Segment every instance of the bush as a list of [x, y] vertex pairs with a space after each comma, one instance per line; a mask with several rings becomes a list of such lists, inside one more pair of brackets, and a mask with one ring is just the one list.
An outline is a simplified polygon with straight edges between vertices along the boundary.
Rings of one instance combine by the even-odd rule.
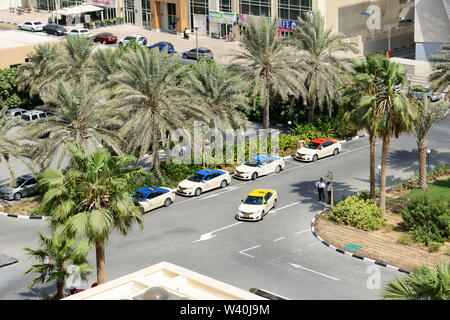
[[410, 205], [403, 211], [402, 215], [403, 221], [403, 225], [409, 232], [409, 233], [414, 240], [422, 243], [428, 246], [433, 242], [438, 242], [442, 243], [449, 238], [450, 232], [450, 203], [448, 199], [440, 198], [438, 201], [434, 200], [434, 201], [425, 196], [412, 201]]
[[400, 235], [397, 241], [397, 243], [404, 245], [408, 245], [413, 243], [414, 242], [410, 235], [408, 233], [404, 233]]
[[306, 125], [299, 124], [292, 130], [291, 134], [296, 136], [301, 140], [303, 140], [308, 141], [313, 139], [322, 137], [322, 132], [312, 124], [304, 124]]
[[439, 242], [433, 242], [435, 241], [431, 242], [430, 242], [428, 246], [429, 247], [429, 251], [431, 252], [435, 252], [439, 251], [440, 248], [443, 244]]
[[401, 214], [404, 210], [410, 203], [410, 200], [406, 198], [394, 198], [396, 199], [388, 200], [386, 202], [386, 206], [392, 213], [397, 214]]
[[363, 230], [377, 230], [385, 225], [386, 221], [381, 209], [376, 205], [374, 201], [361, 199], [357, 195], [353, 195], [338, 203], [331, 211], [330, 218], [339, 224], [350, 225]]
[[333, 128], [334, 136], [339, 139], [346, 139], [354, 137], [357, 133], [357, 129], [349, 124], [349, 122], [345, 120], [339, 120], [333, 123]]

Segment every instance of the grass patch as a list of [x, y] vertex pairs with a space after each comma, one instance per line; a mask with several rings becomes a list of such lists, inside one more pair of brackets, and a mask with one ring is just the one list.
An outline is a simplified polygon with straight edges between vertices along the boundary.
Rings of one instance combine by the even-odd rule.
[[428, 185], [426, 192], [418, 188], [411, 191], [404, 195], [403, 197], [411, 200], [415, 200], [422, 197], [426, 195], [430, 199], [436, 199], [445, 198], [450, 200], [450, 178], [443, 180], [438, 180], [431, 184]]

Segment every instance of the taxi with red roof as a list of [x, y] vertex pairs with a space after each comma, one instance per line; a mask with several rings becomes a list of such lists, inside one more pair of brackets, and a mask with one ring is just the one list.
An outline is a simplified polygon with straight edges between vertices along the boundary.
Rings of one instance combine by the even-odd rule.
[[312, 140], [302, 148], [298, 149], [294, 158], [294, 159], [302, 161], [317, 161], [318, 159], [333, 155], [336, 155], [340, 153], [342, 149], [342, 145], [340, 142], [330, 139], [320, 138]]
[[164, 206], [164, 207], [168, 207], [174, 201], [175, 197], [175, 190], [170, 188], [162, 187], [147, 187], [138, 190], [130, 196], [136, 201], [142, 209], [144, 213], [151, 210]]

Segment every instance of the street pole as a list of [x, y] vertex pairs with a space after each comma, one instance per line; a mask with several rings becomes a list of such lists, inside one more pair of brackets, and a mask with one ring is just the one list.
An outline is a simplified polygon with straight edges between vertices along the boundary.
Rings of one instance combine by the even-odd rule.
[[196, 58], [198, 61], [198, 32], [197, 32], [199, 27], [197, 26], [198, 27], [194, 27], [196, 34]]
[[331, 190], [330, 195], [330, 209], [333, 208], [333, 202], [334, 196], [333, 198], [334, 193], [333, 182], [333, 173], [330, 168], [327, 175], [325, 176], [330, 179], [330, 192]]
[[428, 175], [430, 168], [430, 163], [429, 158], [431, 151], [430, 149], [427, 149], [427, 170], [426, 179], [426, 183], [428, 183]]
[[388, 31], [388, 46], [387, 57], [390, 58], [391, 48], [391, 27], [389, 24]]

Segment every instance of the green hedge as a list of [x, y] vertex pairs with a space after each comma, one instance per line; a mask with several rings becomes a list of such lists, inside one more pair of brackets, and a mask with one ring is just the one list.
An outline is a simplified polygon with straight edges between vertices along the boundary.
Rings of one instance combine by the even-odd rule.
[[371, 200], [360, 199], [357, 195], [353, 195], [337, 203], [330, 212], [330, 218], [334, 221], [340, 224], [349, 225], [364, 230], [377, 230], [381, 228], [385, 225], [386, 221], [381, 209]]

